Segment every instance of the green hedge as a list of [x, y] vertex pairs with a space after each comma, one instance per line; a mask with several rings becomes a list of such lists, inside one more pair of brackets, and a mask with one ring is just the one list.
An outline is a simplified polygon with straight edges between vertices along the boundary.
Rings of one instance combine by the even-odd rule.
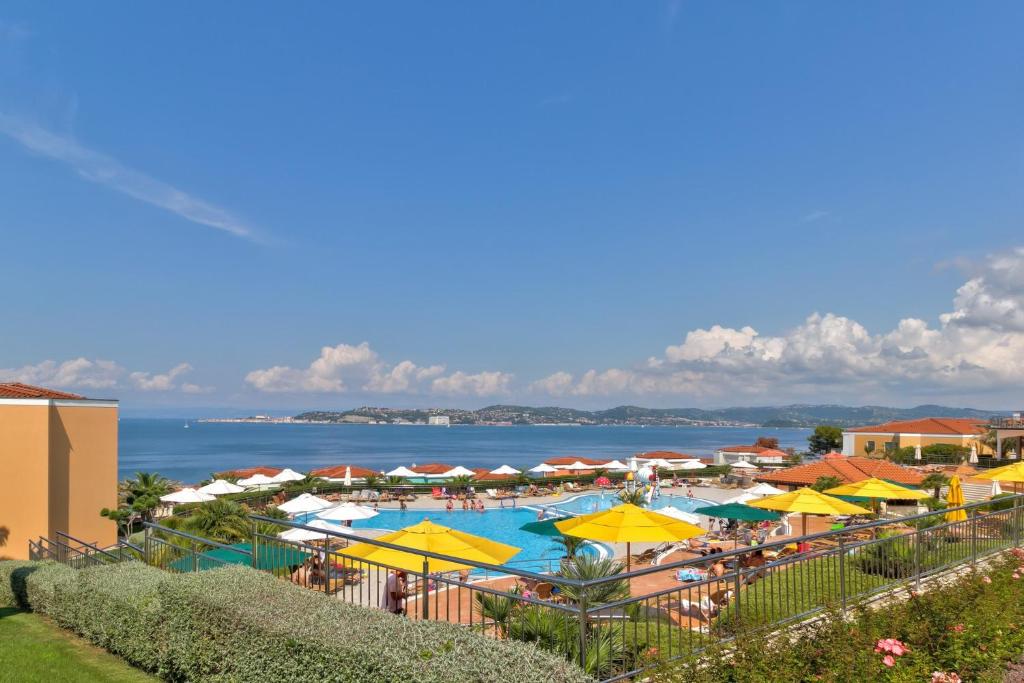
[[349, 605], [245, 567], [236, 566], [188, 575], [171, 574], [135, 562], [76, 570], [54, 563], [0, 562], [0, 601], [37, 611], [134, 664], [171, 680], [269, 681], [274, 680], [330, 682], [364, 681], [437, 683], [518, 681], [524, 683], [573, 683], [592, 680], [564, 658], [523, 643], [494, 640], [463, 627], [443, 623], [414, 621], [378, 610]]

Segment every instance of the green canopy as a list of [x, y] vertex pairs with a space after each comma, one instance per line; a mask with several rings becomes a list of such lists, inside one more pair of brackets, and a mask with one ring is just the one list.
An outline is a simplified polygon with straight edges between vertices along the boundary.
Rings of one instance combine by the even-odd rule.
[[552, 537], [559, 537], [564, 535], [555, 527], [555, 523], [571, 518], [567, 516], [563, 516], [530, 522], [520, 527], [520, 530], [538, 535]]
[[772, 511], [755, 508], [739, 503], [730, 503], [719, 505], [707, 506], [695, 509], [693, 512], [711, 517], [749, 521], [780, 520], [780, 514]]
[[[268, 571], [300, 565], [307, 559], [308, 555], [297, 548], [282, 545], [263, 546], [259, 549], [257, 568]], [[219, 568], [227, 564], [252, 565], [251, 549], [251, 543], [241, 543], [230, 546], [242, 552], [238, 552], [224, 548], [217, 548], [201, 553], [198, 557], [198, 567], [200, 571]], [[194, 558], [189, 554], [170, 563], [169, 568], [179, 572], [192, 572], [195, 568]]]

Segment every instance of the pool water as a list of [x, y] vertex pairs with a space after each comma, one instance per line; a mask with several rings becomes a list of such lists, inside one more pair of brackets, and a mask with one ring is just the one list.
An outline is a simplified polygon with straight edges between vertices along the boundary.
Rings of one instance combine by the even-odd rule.
[[[415, 524], [427, 519], [434, 523], [517, 547], [522, 550], [506, 564], [517, 568], [540, 572], [557, 571], [559, 561], [564, 555], [564, 548], [552, 538], [523, 531], [519, 527], [537, 519], [537, 511], [527, 508], [488, 508], [486, 512], [431, 510], [380, 510], [378, 515], [370, 519], [354, 521], [353, 527], [398, 530]], [[581, 552], [594, 555], [599, 552], [598, 548], [588, 544]], [[296, 519], [302, 523], [304, 515]], [[308, 515], [307, 519], [313, 519], [315, 515]]]
[[[612, 492], [597, 494], [587, 494], [568, 499], [563, 502], [555, 502], [542, 506], [556, 513], [560, 511], [575, 514], [587, 514], [601, 510], [609, 509], [621, 503], [618, 497]], [[707, 501], [695, 498], [690, 498], [684, 495], [663, 494], [649, 505], [648, 509], [656, 510], [663, 507], [673, 506], [682, 511], [691, 512], [697, 508], [714, 504]]]

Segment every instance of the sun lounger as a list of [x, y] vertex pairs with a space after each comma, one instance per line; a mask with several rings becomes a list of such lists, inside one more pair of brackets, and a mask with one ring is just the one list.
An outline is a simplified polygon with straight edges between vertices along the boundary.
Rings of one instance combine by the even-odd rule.
[[349, 501], [352, 502], [361, 500], [363, 492], [363, 490], [353, 490], [349, 497]]
[[436, 500], [445, 498], [442, 492], [442, 487], [432, 487], [432, 498]]

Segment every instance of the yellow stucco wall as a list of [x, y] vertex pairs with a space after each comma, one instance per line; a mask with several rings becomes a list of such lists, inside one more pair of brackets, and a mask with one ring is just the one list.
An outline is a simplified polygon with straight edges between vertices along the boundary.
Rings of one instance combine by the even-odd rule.
[[51, 409], [50, 434], [51, 480], [51, 530], [65, 532], [84, 541], [105, 547], [116, 543], [116, 524], [100, 516], [100, 509], [117, 507], [117, 462], [118, 442], [117, 409], [113, 407], [77, 406], [62, 405]]
[[0, 557], [27, 559], [28, 540], [49, 534], [49, 506], [48, 483], [49, 463], [48, 450], [49, 432], [48, 407], [44, 405], [0, 405], [0, 478], [3, 488], [0, 495]]
[[959, 445], [969, 448], [973, 445], [977, 447], [979, 455], [992, 452], [979, 441], [981, 435], [975, 436], [966, 436], [952, 435], [948, 436], [914, 435], [893, 433], [883, 435], [854, 433], [854, 455], [865, 455], [865, 446], [870, 441], [875, 441], [875, 449], [871, 455], [881, 455], [884, 451], [885, 442], [895, 442], [898, 448], [918, 446], [923, 447], [934, 444], [944, 444]]
[[0, 404], [0, 482], [4, 483], [0, 497], [0, 538], [6, 536], [0, 551], [0, 557], [23, 559], [28, 555], [28, 541], [43, 536], [53, 538], [57, 530], [105, 547], [116, 542], [116, 525], [98, 514], [103, 507], [117, 507], [117, 408], [84, 404], [55, 406], [39, 401], [33, 402]]

